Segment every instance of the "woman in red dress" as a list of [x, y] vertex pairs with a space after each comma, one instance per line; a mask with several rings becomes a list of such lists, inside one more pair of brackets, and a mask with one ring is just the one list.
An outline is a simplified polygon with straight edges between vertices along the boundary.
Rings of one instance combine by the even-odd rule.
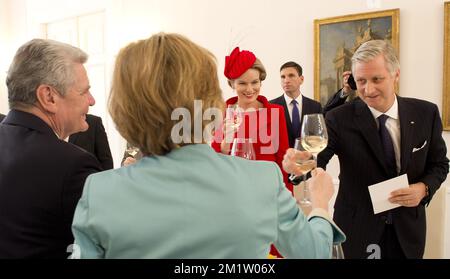
[[[273, 161], [278, 164], [283, 175], [286, 186], [292, 193], [292, 185], [288, 180], [288, 175], [283, 171], [282, 166], [283, 156], [289, 147], [287, 131], [283, 107], [278, 105], [269, 103], [265, 97], [260, 95], [261, 83], [266, 77], [266, 70], [258, 58], [250, 51], [240, 51], [237, 46], [228, 57], [226, 57], [224, 73], [228, 80], [228, 83], [235, 92], [237, 96], [231, 98], [226, 101], [227, 107], [234, 109], [238, 108], [243, 112], [240, 117], [240, 125], [236, 125], [231, 119], [225, 119], [223, 129], [219, 129], [216, 133], [212, 146], [216, 151], [226, 154], [230, 154], [232, 143], [234, 138], [247, 138], [251, 139], [257, 160]], [[272, 247], [271, 254], [280, 256]]]

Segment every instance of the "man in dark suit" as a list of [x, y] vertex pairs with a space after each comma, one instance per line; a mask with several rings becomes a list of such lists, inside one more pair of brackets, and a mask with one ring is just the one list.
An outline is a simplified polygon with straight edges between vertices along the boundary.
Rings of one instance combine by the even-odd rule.
[[102, 166], [103, 170], [108, 170], [113, 168], [113, 160], [110, 149], [106, 132], [104, 127], [102, 123], [102, 119], [96, 115], [86, 114], [86, 122], [88, 123], [89, 127], [87, 131], [77, 133], [73, 134], [69, 137], [69, 142], [74, 144], [80, 147], [94, 155], [98, 160]]
[[355, 91], [351, 88], [348, 82], [348, 80], [351, 74], [351, 71], [345, 71], [342, 76], [343, 80], [343, 88], [339, 89], [327, 102], [323, 109], [323, 114], [326, 116], [327, 113], [331, 110], [335, 108], [344, 104], [347, 100], [347, 99], [352, 100], [356, 98], [358, 98], [354, 96]]
[[82, 192], [85, 180], [88, 175], [101, 170], [99, 163], [91, 154], [74, 145], [63, 141], [71, 134], [89, 129], [85, 119], [89, 109], [95, 102], [89, 90], [89, 81], [83, 64], [87, 61], [87, 54], [75, 47], [50, 40], [34, 39], [19, 48], [9, 69], [6, 82], [8, 89], [8, 97], [11, 110], [0, 126], [0, 148], [3, 152], [0, 161], [0, 258], [68, 258], [68, 246], [73, 243], [71, 225], [75, 208]]
[[289, 142], [289, 147], [294, 147], [295, 139], [300, 137], [300, 130], [303, 116], [307, 114], [317, 113], [321, 113], [322, 109], [320, 103], [304, 96], [301, 94], [300, 87], [304, 80], [304, 76], [302, 74], [302, 67], [296, 63], [291, 61], [282, 65], [280, 69], [281, 84], [285, 93], [279, 97], [270, 101], [271, 103], [280, 105], [284, 107], [285, 115], [287, 126]]
[[[377, 249], [383, 258], [422, 258], [425, 246], [426, 223], [425, 208], [446, 177], [449, 169], [445, 143], [442, 137], [442, 126], [437, 105], [421, 100], [396, 96], [395, 86], [400, 74], [398, 58], [392, 46], [385, 41], [377, 40], [367, 42], [356, 51], [352, 59], [352, 71], [357, 83], [357, 89], [360, 99], [343, 105], [329, 112], [326, 117], [329, 137], [328, 146], [318, 157], [318, 165], [324, 167], [335, 153], [338, 157], [340, 164], [340, 184], [334, 208], [334, 219], [347, 235], [347, 240], [343, 245], [345, 258], [367, 258]], [[410, 186], [391, 192], [389, 201], [401, 206], [375, 215], [369, 193], [368, 186], [387, 180], [402, 174], [407, 174]]]

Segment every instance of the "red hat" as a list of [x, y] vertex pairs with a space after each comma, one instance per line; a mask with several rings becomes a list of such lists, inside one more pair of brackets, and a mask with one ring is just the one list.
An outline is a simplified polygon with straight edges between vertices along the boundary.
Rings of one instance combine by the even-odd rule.
[[252, 67], [256, 60], [256, 56], [252, 52], [244, 50], [242, 51], [239, 50], [239, 47], [236, 47], [231, 53], [230, 55], [225, 57], [225, 64], [224, 75], [229, 79], [235, 79], [239, 77], [250, 68]]

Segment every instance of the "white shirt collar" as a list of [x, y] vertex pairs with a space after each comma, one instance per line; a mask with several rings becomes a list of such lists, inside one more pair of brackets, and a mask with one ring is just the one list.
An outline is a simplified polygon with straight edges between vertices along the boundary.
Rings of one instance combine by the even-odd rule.
[[58, 133], [53, 130], [53, 134], [54, 132], [57, 138], [66, 142], [69, 142], [69, 137], [67, 137], [64, 139], [61, 138], [58, 134]]
[[68, 142], [69, 140], [69, 136], [63, 139], [59, 136], [57, 132], [53, 130], [54, 134], [56, 135], [58, 139]]
[[368, 106], [371, 112], [375, 119], [377, 119], [380, 115], [384, 114], [396, 120], [400, 119], [399, 118], [398, 111], [398, 102], [396, 96], [395, 97], [394, 102], [387, 112], [383, 113], [369, 106]]
[[56, 135], [58, 139], [62, 139], [61, 138], [58, 133], [54, 130], [53, 131], [55, 135]]
[[[287, 105], [290, 105], [293, 99], [294, 98], [292, 98], [285, 93], [284, 92], [284, 97]], [[302, 95], [300, 91], [300, 95], [295, 99], [297, 101], [298, 105], [301, 105], [302, 101]]]

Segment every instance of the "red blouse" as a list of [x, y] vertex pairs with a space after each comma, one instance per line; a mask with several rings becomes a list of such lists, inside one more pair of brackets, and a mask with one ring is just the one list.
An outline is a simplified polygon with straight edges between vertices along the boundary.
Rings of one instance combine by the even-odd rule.
[[[284, 110], [282, 106], [269, 103], [267, 99], [263, 96], [259, 95], [256, 99], [263, 104], [263, 108], [252, 112], [245, 112], [243, 115], [243, 120], [234, 136], [244, 138], [249, 138], [252, 140], [254, 149], [256, 154], [256, 160], [272, 161], [277, 163], [282, 172], [285, 184], [288, 189], [293, 193], [293, 187], [288, 180], [288, 175], [282, 170], [282, 163], [283, 157], [289, 147], [288, 139], [287, 126], [285, 121]], [[217, 129], [212, 146], [217, 152], [221, 152], [221, 147], [220, 145], [223, 140], [223, 129]], [[232, 97], [226, 101], [227, 106], [237, 104], [238, 97]]]

